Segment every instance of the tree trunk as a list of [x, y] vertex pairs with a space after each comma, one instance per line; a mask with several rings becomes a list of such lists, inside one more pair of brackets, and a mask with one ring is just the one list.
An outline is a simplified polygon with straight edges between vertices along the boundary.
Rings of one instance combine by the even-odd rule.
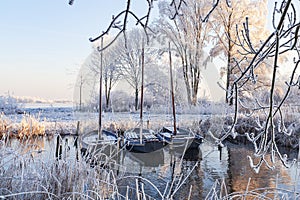
[[84, 80], [83, 82], [83, 77], [81, 74], [80, 78], [80, 82], [79, 93], [79, 111], [82, 111], [82, 91]]
[[232, 13], [230, 13], [228, 17], [228, 24], [227, 28], [228, 38], [228, 44], [227, 61], [227, 67], [226, 84], [226, 92], [225, 101], [228, 105], [232, 106], [233, 104], [233, 95], [232, 97], [233, 92], [231, 88], [230, 87], [230, 83], [231, 75], [233, 71], [231, 64], [232, 56], [233, 47], [233, 43], [231, 40], [231, 21]]
[[233, 105], [232, 89], [231, 91], [230, 86], [230, 80], [232, 72], [232, 68], [231, 64], [232, 56], [233, 44], [231, 40], [231, 19], [232, 13], [230, 13], [228, 20], [227, 32], [228, 34], [229, 39], [228, 40], [228, 44], [227, 61], [227, 68], [226, 85], [226, 92], [225, 101], [229, 106]]
[[106, 95], [106, 104], [105, 106], [106, 112], [109, 108], [110, 96], [110, 92], [108, 88], [106, 88], [105, 97]]
[[108, 80], [109, 79], [105, 78], [105, 109], [107, 112], [109, 104], [109, 100], [108, 91], [109, 93], [108, 88]]
[[[226, 91], [225, 102], [230, 105], [234, 104], [233, 103], [233, 99], [232, 94], [230, 87], [230, 84], [231, 70], [232, 72], [231, 67], [230, 61], [231, 59], [231, 54], [232, 53], [228, 52], [227, 68], [226, 84]], [[230, 41], [229, 43], [231, 43]]]
[[193, 88], [192, 99], [192, 105], [196, 106], [197, 105], [198, 97], [198, 93], [200, 78], [200, 68], [201, 64], [200, 63], [201, 53], [198, 51], [202, 51], [201, 50], [200, 40], [201, 36], [199, 31], [197, 38], [196, 45], [196, 51], [194, 59], [194, 63], [193, 78], [194, 79], [193, 81], [192, 90]]
[[184, 80], [185, 80], [186, 89], [187, 93], [187, 100], [189, 105], [193, 104], [192, 103], [192, 100], [191, 95], [192, 97], [191, 93], [193, 93], [191, 91], [190, 84], [188, 80], [189, 80], [187, 76]]
[[189, 81], [188, 72], [188, 67], [187, 60], [186, 51], [185, 54], [185, 59], [183, 55], [182, 58], [181, 56], [182, 62], [183, 75], [186, 88], [187, 94], [187, 100], [189, 105], [193, 104], [192, 103], [191, 94], [191, 89]]
[[83, 110], [82, 109], [82, 84], [80, 84], [79, 95], [79, 111]]
[[139, 110], [138, 109], [138, 88], [136, 88], [135, 91], [135, 111]]
[[105, 92], [106, 102], [106, 106], [105, 104], [106, 111], [108, 111], [110, 106], [110, 96], [112, 88], [112, 79], [110, 78], [108, 79], [106, 79], [105, 82]]
[[198, 90], [198, 86], [196, 86], [193, 88], [192, 99], [191, 105], [196, 106], [197, 104], [197, 98]]

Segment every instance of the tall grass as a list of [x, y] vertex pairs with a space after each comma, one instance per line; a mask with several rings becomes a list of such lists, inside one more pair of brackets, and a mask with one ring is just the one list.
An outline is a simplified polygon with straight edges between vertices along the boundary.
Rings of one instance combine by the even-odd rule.
[[[155, 190], [159, 199], [173, 199], [173, 197], [184, 184], [189, 175], [184, 177], [183, 174], [176, 174], [170, 183], [166, 185], [165, 189], [158, 188], [149, 180], [141, 176], [133, 175], [128, 175], [124, 176], [124, 166], [118, 166], [112, 160], [108, 162], [98, 162], [94, 159], [102, 159], [101, 152], [86, 159], [80, 156], [77, 159], [71, 156], [63, 156], [60, 158], [50, 158], [45, 160], [42, 156], [43, 149], [36, 145], [34, 149], [30, 147], [38, 142], [35, 138], [36, 142], [28, 141], [15, 146], [11, 146], [9, 141], [0, 140], [0, 199], [93, 199], [153, 199], [158, 198], [147, 194], [144, 188], [151, 187]], [[67, 147], [63, 147], [64, 151], [68, 151]], [[125, 181], [125, 185], [119, 183]], [[182, 159], [177, 162], [182, 163]]]
[[33, 138], [39, 136], [44, 136], [45, 134], [45, 125], [41, 121], [38, 116], [34, 116], [27, 114], [23, 114], [21, 121], [18, 123], [11, 120], [2, 113], [0, 115], [0, 138], [5, 137], [5, 138], [10, 137], [14, 137], [23, 139], [26, 138]]
[[9, 119], [3, 114], [5, 113], [0, 113], [0, 138], [5, 137], [6, 137], [9, 132], [10, 127], [9, 126], [11, 123]]
[[116, 193], [115, 181], [111, 171], [103, 166], [95, 166], [91, 167], [90, 163], [80, 158], [76, 159], [70, 156], [64, 157], [61, 159], [54, 158], [45, 159], [41, 156], [42, 152], [42, 147], [31, 148], [28, 142], [21, 144], [21, 143], [15, 147], [10, 146], [9, 143], [2, 140], [0, 147], [0, 199], [74, 199], [107, 199]]

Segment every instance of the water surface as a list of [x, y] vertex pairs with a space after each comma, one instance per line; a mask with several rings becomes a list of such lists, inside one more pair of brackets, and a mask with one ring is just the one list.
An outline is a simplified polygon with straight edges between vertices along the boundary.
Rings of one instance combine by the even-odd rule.
[[[191, 199], [204, 199], [218, 181], [220, 184], [223, 180], [226, 184], [226, 189], [228, 193], [238, 192], [247, 190], [249, 191], [260, 188], [269, 188], [279, 187], [287, 190], [300, 192], [300, 178], [299, 173], [300, 169], [300, 165], [295, 165], [291, 168], [285, 168], [279, 161], [276, 165], [275, 169], [271, 170], [264, 165], [260, 169], [259, 173], [255, 173], [250, 167], [247, 157], [248, 155], [252, 156], [253, 152], [252, 148], [248, 146], [228, 144], [221, 149], [206, 141], [196, 149], [188, 150], [182, 158], [182, 152], [177, 152], [169, 148], [166, 148], [153, 154], [134, 154], [123, 150], [116, 159], [120, 166], [118, 169], [124, 178], [118, 180], [119, 190], [125, 193], [128, 185], [135, 189], [136, 181], [139, 177], [146, 193], [156, 199], [160, 199], [160, 193], [165, 195], [174, 193], [174, 198], [177, 199], [187, 198], [191, 190]], [[76, 149], [76, 141], [77, 137], [68, 136], [57, 140], [57, 137], [50, 138], [40, 138], [31, 143], [31, 147], [27, 142], [28, 147], [36, 150], [42, 150], [42, 152], [36, 151], [34, 156], [40, 159], [52, 159], [59, 156], [59, 159], [74, 159], [78, 158], [78, 149]], [[58, 140], [62, 151], [56, 153], [57, 142]], [[17, 141], [11, 141], [10, 145], [14, 146], [19, 145]], [[181, 185], [179, 180], [185, 180], [183, 184], [178, 188], [174, 187]], [[131, 190], [132, 198], [135, 196], [135, 191]], [[149, 182], [142, 179], [146, 178]]]

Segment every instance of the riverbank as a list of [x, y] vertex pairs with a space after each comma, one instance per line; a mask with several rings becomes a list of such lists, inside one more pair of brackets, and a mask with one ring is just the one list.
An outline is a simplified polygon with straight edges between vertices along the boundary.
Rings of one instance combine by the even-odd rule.
[[[38, 108], [33, 106], [26, 108], [22, 114], [14, 114], [8, 115], [0, 114], [0, 138], [9, 136], [21, 138], [48, 135], [68, 135], [79, 134], [96, 129], [98, 125], [98, 113], [84, 113], [74, 112], [72, 107], [59, 105], [59, 107], [49, 106]], [[216, 114], [212, 115], [188, 114], [177, 114], [177, 126], [182, 126], [190, 129], [194, 132], [212, 141], [222, 137], [226, 132], [230, 130], [233, 123], [233, 117], [229, 115], [220, 115]], [[275, 119], [275, 129], [276, 141], [280, 146], [293, 149], [299, 148], [300, 128], [300, 121], [296, 114], [290, 113], [283, 126], [279, 124], [280, 119]], [[240, 115], [232, 131], [233, 135], [231, 134], [227, 139], [234, 143], [249, 143], [249, 138], [253, 138], [262, 132], [265, 123], [256, 116], [249, 117], [244, 115]], [[102, 124], [105, 129], [110, 129], [114, 131], [123, 132], [128, 129], [136, 127], [140, 123], [139, 113], [102, 113]], [[164, 114], [144, 113], [144, 126], [156, 130], [160, 129], [163, 126], [172, 126], [172, 116]]]

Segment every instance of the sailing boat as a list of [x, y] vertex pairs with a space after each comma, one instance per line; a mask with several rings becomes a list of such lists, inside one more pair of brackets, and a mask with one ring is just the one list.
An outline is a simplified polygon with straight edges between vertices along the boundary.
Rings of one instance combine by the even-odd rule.
[[158, 131], [158, 135], [161, 137], [173, 147], [176, 148], [180, 148], [185, 150], [189, 148], [197, 148], [202, 141], [203, 141], [203, 137], [194, 133], [190, 130], [183, 128], [178, 128], [176, 125], [176, 110], [175, 106], [174, 89], [173, 83], [172, 66], [172, 60], [170, 46], [170, 41], [169, 43], [169, 61], [170, 67], [171, 97], [172, 101], [173, 121], [173, 128], [172, 126], [168, 127], [164, 127], [162, 128]]
[[[99, 101], [98, 130], [94, 130], [89, 132], [82, 135], [81, 138], [82, 151], [88, 152], [85, 154], [91, 154], [93, 155], [99, 153], [103, 153], [108, 156], [110, 157], [115, 153], [117, 145], [118, 139], [117, 134], [111, 131], [106, 130], [102, 129], [102, 79], [103, 57], [103, 51], [101, 51], [100, 56], [100, 77], [99, 82], [100, 80], [99, 89]], [[103, 49], [103, 38], [101, 38], [101, 49]]]
[[142, 43], [142, 80], [141, 89], [140, 116], [140, 120], [139, 127], [135, 128], [125, 131], [124, 136], [124, 144], [126, 145], [126, 149], [131, 152], [140, 153], [148, 153], [156, 151], [164, 147], [166, 144], [164, 140], [152, 130], [143, 128], [143, 103], [144, 71], [144, 40]]

